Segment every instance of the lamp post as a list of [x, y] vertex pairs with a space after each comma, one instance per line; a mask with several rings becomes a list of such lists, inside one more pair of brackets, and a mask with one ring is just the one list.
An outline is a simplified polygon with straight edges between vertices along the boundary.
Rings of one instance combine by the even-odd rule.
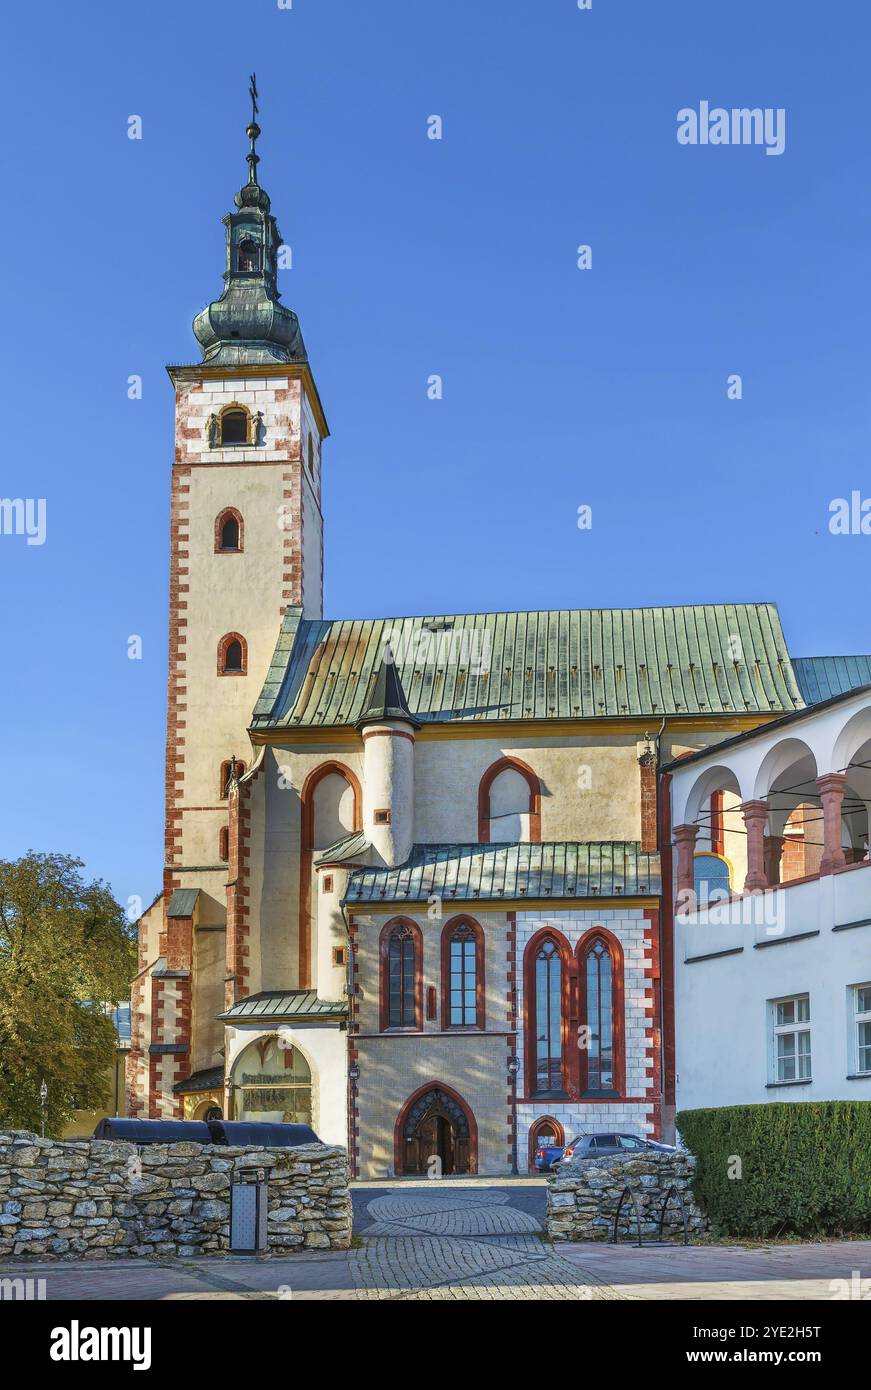
[[39, 1094], [41, 1114], [41, 1132], [43, 1139], [45, 1136], [47, 1103], [48, 1093], [48, 1088], [44, 1079], [40, 1087]]
[[512, 1163], [511, 1172], [512, 1176], [518, 1176], [517, 1139], [517, 1078], [520, 1067], [520, 1062], [517, 1056], [513, 1054], [508, 1058], [507, 1066], [509, 1079], [511, 1087], [512, 1109]]
[[349, 1141], [349, 1155], [352, 1177], [357, 1178], [356, 1150], [354, 1141], [355, 1137], [355, 1127], [357, 1084], [360, 1076], [360, 1066], [355, 1060], [348, 1066], [348, 1076], [350, 1084], [350, 1109], [348, 1125]]

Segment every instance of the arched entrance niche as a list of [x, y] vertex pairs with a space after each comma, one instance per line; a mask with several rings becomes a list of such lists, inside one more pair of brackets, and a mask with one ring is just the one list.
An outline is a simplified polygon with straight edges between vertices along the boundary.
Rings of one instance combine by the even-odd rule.
[[435, 1157], [440, 1162], [437, 1171], [440, 1175], [476, 1174], [478, 1170], [478, 1145], [477, 1126], [472, 1112], [461, 1096], [450, 1087], [440, 1082], [432, 1082], [420, 1088], [407, 1100], [397, 1120], [394, 1136], [394, 1166], [397, 1175], [427, 1174]]
[[286, 1043], [273, 1034], [255, 1040], [246, 1046], [235, 1062], [231, 1074], [233, 1119], [274, 1123], [313, 1123], [312, 1074], [308, 1060], [295, 1044]]

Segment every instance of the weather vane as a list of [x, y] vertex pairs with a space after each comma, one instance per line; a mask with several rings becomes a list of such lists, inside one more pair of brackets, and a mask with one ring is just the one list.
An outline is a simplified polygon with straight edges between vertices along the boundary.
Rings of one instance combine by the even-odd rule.
[[257, 99], [258, 95], [256, 83], [256, 74], [252, 73], [250, 77], [249, 93], [252, 103], [252, 124], [256, 124], [256, 118], [259, 111], [259, 108]]

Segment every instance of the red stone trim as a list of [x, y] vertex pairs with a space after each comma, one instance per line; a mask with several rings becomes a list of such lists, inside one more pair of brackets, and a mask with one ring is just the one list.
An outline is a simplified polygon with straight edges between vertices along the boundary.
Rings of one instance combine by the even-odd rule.
[[251, 788], [263, 767], [254, 773], [251, 781], [241, 784], [237, 780], [230, 787], [228, 836], [229, 844], [226, 896], [225, 987], [225, 1008], [228, 1009], [250, 992], [249, 904]]
[[[348, 1066], [359, 1061], [358, 1039], [360, 1027], [358, 1019], [359, 979], [359, 932], [356, 918], [351, 914], [348, 919], [348, 934], [350, 957], [348, 1044]], [[348, 1144], [351, 1178], [359, 1177], [360, 1164], [359, 1157], [359, 1083], [355, 1088], [347, 1077], [348, 1128]]]
[[662, 1065], [663, 1057], [661, 951], [660, 913], [658, 909], [644, 909], [644, 915], [647, 921], [645, 932], [645, 942], [651, 963], [645, 968], [645, 976], [650, 981], [649, 994], [653, 1007], [648, 1013], [649, 1025], [646, 1049], [650, 1069], [652, 1073], [648, 1089], [648, 1095], [653, 1111], [654, 1137], [661, 1138], [663, 1131], [664, 1082]]
[[490, 843], [490, 790], [493, 782], [500, 773], [509, 768], [518, 772], [527, 782], [530, 788], [529, 819], [530, 824], [529, 839], [531, 843], [539, 843], [541, 839], [541, 794], [540, 781], [530, 766], [514, 756], [506, 756], [499, 760], [486, 770], [479, 785], [478, 798], [478, 842], [483, 843]]
[[724, 791], [720, 789], [711, 793], [710, 804], [710, 830], [711, 852], [721, 858], [725, 857], [724, 842]]
[[[379, 1025], [381, 1032], [396, 1035], [408, 1031], [421, 1032], [423, 1027], [423, 940], [420, 927], [413, 919], [406, 917], [394, 917], [384, 924], [379, 936]], [[399, 1027], [389, 1025], [388, 955], [390, 939], [395, 928], [401, 925], [407, 926], [411, 929], [413, 940], [414, 996], [414, 1010], [415, 1020], [413, 1026]]]
[[[441, 935], [441, 1025], [443, 1030], [457, 1032], [473, 1032], [486, 1029], [485, 1010], [485, 939], [483, 930], [475, 918], [462, 914], [450, 919], [443, 928]], [[450, 945], [453, 931], [461, 925], [468, 925], [473, 932], [475, 940], [476, 978], [476, 1021], [474, 1025], [453, 1025], [450, 1021]]]
[[[235, 507], [227, 507], [221, 511], [215, 519], [214, 530], [214, 550], [216, 554], [228, 555], [244, 553], [244, 521], [241, 513]], [[239, 543], [237, 549], [228, 549], [223, 547], [221, 543], [223, 526], [229, 518], [235, 519], [238, 525]]]
[[642, 757], [639, 761], [641, 817], [641, 851], [647, 853], [656, 852], [658, 845], [657, 788], [657, 767], [653, 758]]
[[[248, 665], [248, 651], [246, 638], [237, 632], [231, 632], [225, 634], [219, 641], [217, 653], [217, 675], [223, 677], [239, 677], [247, 675]], [[228, 647], [234, 642], [239, 642], [241, 649], [241, 670], [225, 670], [225, 664]]]
[[[625, 1090], [625, 1012], [624, 989], [624, 957], [622, 945], [616, 936], [603, 926], [595, 925], [579, 939], [576, 949], [578, 968], [578, 1016], [580, 1025], [588, 1021], [588, 1009], [585, 960], [588, 953], [597, 940], [602, 941], [611, 956], [613, 1089], [621, 1097]], [[586, 1049], [577, 1048], [578, 1060], [578, 1091], [581, 1098], [592, 1100], [597, 1099], [597, 1093], [588, 1094], [588, 1054]]]
[[416, 741], [414, 735], [402, 730], [387, 728], [382, 729], [377, 729], [367, 730], [362, 733], [362, 740], [364, 743], [370, 739], [380, 737], [390, 737], [403, 738], [413, 743]]
[[308, 988], [311, 984], [311, 890], [314, 847], [314, 795], [319, 782], [330, 773], [339, 773], [354, 790], [354, 831], [362, 830], [362, 790], [358, 777], [345, 765], [333, 759], [318, 766], [309, 773], [300, 792], [301, 815], [299, 927], [298, 925], [298, 988]]
[[469, 1173], [474, 1176], [478, 1171], [478, 1130], [474, 1114], [464, 1098], [450, 1086], [439, 1080], [432, 1080], [419, 1087], [408, 1098], [398, 1114], [394, 1129], [394, 1175], [399, 1176], [404, 1175], [403, 1148], [403, 1131], [406, 1118], [410, 1110], [421, 1096], [432, 1090], [438, 1089], [452, 1098], [462, 1109], [467, 1119], [469, 1130]]
[[675, 1031], [674, 1008], [674, 927], [673, 872], [671, 817], [671, 791], [672, 773], [662, 773], [660, 780], [661, 867], [662, 888], [661, 899], [662, 912], [660, 920], [660, 972], [662, 1003], [662, 1062], [664, 1074], [662, 1078], [662, 1092], [664, 1105], [671, 1115], [675, 1105]]

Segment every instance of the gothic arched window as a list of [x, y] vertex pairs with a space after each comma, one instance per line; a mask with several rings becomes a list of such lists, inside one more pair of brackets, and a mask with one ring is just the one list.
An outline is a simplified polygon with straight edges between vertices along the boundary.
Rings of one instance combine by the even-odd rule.
[[240, 272], [245, 273], [256, 272], [259, 268], [259, 251], [255, 242], [249, 238], [240, 243], [238, 257], [238, 268]]
[[612, 943], [598, 931], [579, 945], [580, 1024], [588, 1030], [581, 1038], [583, 1044], [579, 1050], [581, 1093], [586, 1096], [601, 1094], [613, 1096], [623, 1091], [623, 1004], [622, 953], [617, 943]]
[[218, 675], [245, 675], [247, 671], [247, 645], [244, 638], [239, 633], [228, 633], [221, 639], [218, 649]]
[[478, 838], [481, 843], [510, 842], [541, 842], [541, 819], [540, 808], [541, 792], [539, 779], [528, 765], [513, 757], [504, 757], [490, 767], [481, 779], [478, 796]]
[[545, 936], [535, 948], [531, 978], [527, 977], [532, 996], [528, 1004], [531, 1025], [529, 1043], [532, 1049], [531, 1062], [531, 1076], [534, 1094], [550, 1095], [564, 1091], [565, 1061], [563, 1047], [564, 990], [564, 964], [558, 942], [552, 936]]
[[484, 1028], [484, 938], [480, 925], [466, 918], [446, 924], [442, 936], [442, 1028]]
[[381, 947], [381, 1029], [422, 1029], [421, 930], [412, 922], [402, 919], [386, 926], [382, 932]]
[[215, 530], [215, 553], [240, 553], [243, 549], [243, 524], [241, 515], [235, 508], [227, 508], [216, 517]]

